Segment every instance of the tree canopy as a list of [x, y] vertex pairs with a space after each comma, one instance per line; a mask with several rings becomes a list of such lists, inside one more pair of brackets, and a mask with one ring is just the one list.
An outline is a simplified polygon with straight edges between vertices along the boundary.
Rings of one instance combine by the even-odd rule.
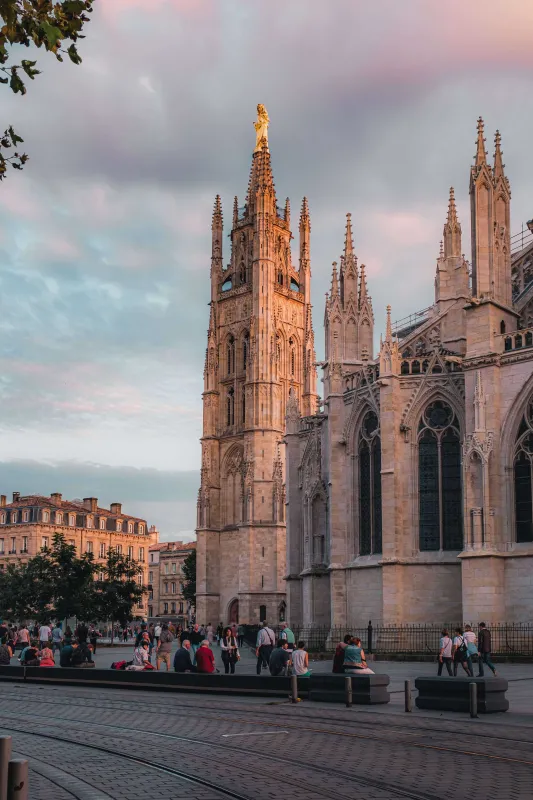
[[196, 549], [192, 549], [183, 562], [183, 598], [192, 605], [195, 605], [196, 597]]
[[[11, 63], [12, 46], [29, 48], [31, 46], [53, 53], [58, 61], [63, 62], [66, 56], [75, 65], [82, 63], [76, 44], [79, 39], [84, 38], [82, 31], [85, 24], [89, 21], [95, 0], [0, 0], [0, 19], [4, 22], [0, 32], [0, 83], [8, 85], [15, 94], [26, 95], [26, 83], [28, 79], [33, 80], [41, 73], [36, 67], [37, 61], [25, 59]], [[11, 164], [13, 168], [21, 170], [28, 159], [27, 154], [18, 152], [17, 145], [23, 143], [23, 139], [9, 126], [0, 138], [0, 180], [6, 177], [7, 165]]]

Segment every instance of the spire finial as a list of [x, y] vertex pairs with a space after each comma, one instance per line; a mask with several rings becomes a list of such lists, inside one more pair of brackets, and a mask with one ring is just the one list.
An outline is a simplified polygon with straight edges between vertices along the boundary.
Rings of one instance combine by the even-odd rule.
[[223, 223], [221, 198], [219, 194], [216, 194], [215, 201], [213, 210], [212, 221], [212, 229], [221, 228]]
[[454, 192], [454, 188], [450, 186], [449, 195], [449, 201], [447, 219], [448, 224], [452, 224], [457, 222], [457, 212], [456, 208]]
[[387, 315], [386, 322], [386, 329], [385, 342], [392, 342], [392, 335], [391, 312], [391, 305], [389, 304], [386, 308]]
[[300, 214], [300, 226], [309, 224], [309, 220], [310, 218], [309, 213], [309, 209], [307, 197], [303, 197]]
[[459, 256], [461, 253], [461, 226], [458, 219], [455, 201], [454, 188], [450, 186], [449, 197], [449, 202], [446, 223], [444, 224], [443, 233], [444, 245], [441, 241], [441, 248], [440, 257], [447, 258], [451, 256]]
[[444, 243], [442, 239], [441, 240], [440, 242], [439, 257], [441, 260], [444, 256]]
[[351, 219], [351, 213], [346, 213], [346, 230], [345, 235], [344, 256], [353, 255], [354, 250], [353, 245], [353, 239]]
[[360, 280], [359, 303], [359, 307], [361, 307], [364, 300], [367, 298], [368, 292], [366, 280], [366, 268], [364, 262], [360, 269]]
[[285, 203], [285, 221], [290, 228], [290, 200], [287, 196]]
[[501, 136], [499, 130], [496, 130], [495, 137], [494, 167], [494, 176], [497, 177], [503, 175], [504, 171], [504, 165], [502, 161], [501, 140]]
[[484, 123], [481, 115], [478, 119], [477, 126], [478, 135], [477, 136], [477, 149], [475, 163], [476, 166], [481, 166], [482, 164], [486, 164], [486, 160], [487, 156], [485, 149], [484, 127]]
[[233, 223], [235, 226], [238, 221], [238, 197], [236, 196], [234, 197], [233, 210]]
[[332, 265], [333, 269], [332, 270], [331, 296], [333, 300], [339, 294], [339, 290], [337, 270], [337, 262], [334, 261]]

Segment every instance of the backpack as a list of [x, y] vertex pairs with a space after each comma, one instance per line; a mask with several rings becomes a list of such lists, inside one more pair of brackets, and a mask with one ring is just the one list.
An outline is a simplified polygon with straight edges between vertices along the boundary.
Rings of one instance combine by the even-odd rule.
[[127, 666], [131, 665], [134, 662], [130, 661], [122, 660], [121, 661], [113, 662], [111, 665], [111, 669], [121, 670], [125, 670]]

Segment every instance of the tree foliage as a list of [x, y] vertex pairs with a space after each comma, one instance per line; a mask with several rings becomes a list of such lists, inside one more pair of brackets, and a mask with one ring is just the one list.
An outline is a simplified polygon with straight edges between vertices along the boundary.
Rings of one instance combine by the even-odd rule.
[[104, 579], [95, 582], [95, 619], [117, 621], [123, 626], [132, 618], [133, 608], [139, 605], [147, 588], [140, 583], [139, 579], [143, 571], [141, 566], [135, 561], [121, 554], [114, 548], [109, 548], [106, 563], [100, 570], [104, 575]]
[[196, 565], [197, 561], [196, 554], [196, 549], [192, 549], [183, 562], [183, 573], [184, 577], [183, 584], [183, 598], [192, 605], [195, 605], [196, 599]]
[[[82, 62], [76, 44], [79, 39], [84, 38], [82, 31], [84, 26], [90, 19], [89, 15], [92, 11], [94, 0], [0, 0], [0, 18], [3, 22], [3, 26], [0, 30], [0, 83], [8, 85], [15, 94], [26, 95], [26, 83], [28, 79], [33, 80], [41, 72], [36, 68], [37, 60], [22, 59], [16, 63], [8, 63], [11, 55], [11, 46], [37, 47], [53, 53], [61, 63], [66, 56], [73, 63], [77, 65]], [[21, 170], [29, 157], [25, 154], [20, 154], [17, 149], [11, 154], [11, 148], [24, 141], [9, 127], [0, 139], [0, 180], [6, 177], [8, 163], [17, 170]]]
[[[147, 589], [138, 581], [143, 569], [138, 563], [110, 548], [104, 565], [97, 564], [92, 553], [85, 553], [78, 557], [74, 546], [68, 544], [62, 534], [55, 533], [51, 548], [45, 548], [25, 564], [9, 564], [6, 569], [0, 572], [0, 617], [18, 620], [33, 619], [42, 622], [52, 619], [59, 620], [75, 617], [80, 620], [114, 620], [123, 624], [132, 618], [133, 609], [142, 599]], [[94, 580], [97, 572], [103, 572], [103, 580]]]

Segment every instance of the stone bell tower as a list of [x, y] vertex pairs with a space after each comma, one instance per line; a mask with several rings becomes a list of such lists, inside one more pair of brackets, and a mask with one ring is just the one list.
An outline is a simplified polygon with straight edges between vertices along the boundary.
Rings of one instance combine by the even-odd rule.
[[201, 486], [198, 494], [197, 547], [197, 620], [201, 623], [231, 622], [256, 623], [265, 618], [274, 624], [285, 610], [285, 528], [284, 445], [285, 409], [292, 389], [304, 416], [314, 414], [317, 407], [315, 357], [310, 298], [310, 224], [307, 200], [303, 200], [300, 218], [300, 255], [298, 269], [292, 263], [289, 199], [282, 208], [277, 205], [268, 141], [268, 114], [263, 105], [257, 106], [256, 137], [246, 200], [241, 208], [236, 197], [233, 206], [230, 263], [224, 268], [222, 250], [223, 220], [221, 199], [216, 197], [212, 221], [211, 302], [204, 378]]

